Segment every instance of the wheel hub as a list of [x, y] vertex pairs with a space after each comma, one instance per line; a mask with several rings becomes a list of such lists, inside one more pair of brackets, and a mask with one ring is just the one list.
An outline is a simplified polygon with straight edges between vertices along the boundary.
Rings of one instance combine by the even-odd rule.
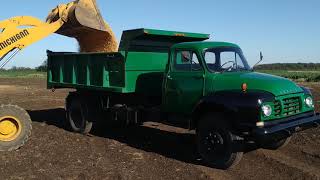
[[206, 138], [206, 142], [205, 144], [207, 145], [207, 149], [208, 151], [212, 151], [216, 150], [219, 145], [223, 145], [223, 139], [220, 134], [215, 132], [211, 132], [211, 134], [210, 132]]
[[21, 125], [19, 120], [13, 117], [4, 117], [0, 119], [0, 141], [4, 141], [6, 142], [11, 141], [17, 138], [21, 132]]

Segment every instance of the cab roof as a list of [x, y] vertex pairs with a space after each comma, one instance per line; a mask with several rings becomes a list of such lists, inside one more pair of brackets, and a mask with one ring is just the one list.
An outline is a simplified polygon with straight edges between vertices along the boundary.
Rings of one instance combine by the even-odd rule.
[[195, 42], [185, 42], [176, 44], [172, 46], [172, 48], [179, 49], [189, 48], [190, 49], [204, 49], [208, 48], [223, 47], [229, 47], [240, 48], [239, 46], [233, 43], [226, 42], [222, 42], [204, 41], [199, 41]]

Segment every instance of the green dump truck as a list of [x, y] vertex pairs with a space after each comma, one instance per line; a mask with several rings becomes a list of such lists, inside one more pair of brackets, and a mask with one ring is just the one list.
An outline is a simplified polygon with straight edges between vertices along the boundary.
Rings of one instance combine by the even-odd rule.
[[253, 142], [264, 148], [277, 149], [286, 145], [289, 141], [292, 134], [296, 132], [318, 126], [320, 122], [320, 117], [315, 112], [312, 94], [307, 88], [301, 87], [287, 79], [271, 75], [254, 72], [249, 66], [239, 46], [235, 44], [224, 42], [208, 42], [209, 34], [203, 34], [143, 29], [123, 31], [119, 52], [115, 53], [74, 53], [48, 52], [48, 89], [71, 88], [77, 90], [70, 93], [66, 100], [66, 108], [67, 118], [73, 130], [80, 133], [88, 133], [92, 127], [99, 119], [116, 122], [120, 125], [138, 125], [146, 121], [160, 120], [170, 121], [196, 131], [197, 143], [199, 154], [208, 165], [219, 168], [226, 169], [238, 163], [242, 157], [244, 143]]

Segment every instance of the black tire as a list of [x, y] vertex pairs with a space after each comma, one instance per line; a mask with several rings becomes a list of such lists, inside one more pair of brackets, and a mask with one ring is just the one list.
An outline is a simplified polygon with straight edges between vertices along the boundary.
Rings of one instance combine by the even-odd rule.
[[262, 146], [264, 149], [273, 150], [277, 150], [283, 148], [288, 145], [291, 140], [292, 136], [288, 137], [284, 139], [278, 140], [271, 142], [263, 144]]
[[[18, 106], [12, 105], [1, 105], [0, 108], [0, 127], [0, 137], [0, 151], [11, 151], [16, 150], [23, 146], [28, 140], [31, 134], [32, 128], [32, 122], [30, 117], [28, 113], [23, 109]], [[9, 123], [9, 130], [7, 129], [8, 125]], [[13, 128], [14, 130], [11, 129]]]
[[241, 147], [241, 138], [233, 134], [229, 129], [223, 118], [223, 116], [215, 113], [210, 113], [206, 115], [199, 121], [197, 131], [197, 137], [198, 151], [204, 162], [210, 166], [215, 168], [222, 169], [227, 169], [232, 167], [238, 164], [242, 158], [243, 154]]
[[77, 132], [75, 133], [88, 134], [92, 129], [93, 123], [88, 120], [89, 116], [88, 112], [88, 108], [85, 100], [80, 97], [79, 95], [75, 94], [69, 94], [69, 95], [66, 100], [66, 117], [70, 127], [72, 131]]

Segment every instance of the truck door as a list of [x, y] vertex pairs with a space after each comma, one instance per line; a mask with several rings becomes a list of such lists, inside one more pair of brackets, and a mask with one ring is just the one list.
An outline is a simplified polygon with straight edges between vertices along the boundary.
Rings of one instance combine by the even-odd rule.
[[186, 50], [179, 50], [175, 52], [173, 59], [174, 58], [171, 62], [169, 70], [166, 76], [165, 86], [164, 101], [164, 108], [166, 112], [187, 114], [191, 113], [194, 106], [203, 95], [204, 81], [204, 70], [196, 53], [192, 51]]

